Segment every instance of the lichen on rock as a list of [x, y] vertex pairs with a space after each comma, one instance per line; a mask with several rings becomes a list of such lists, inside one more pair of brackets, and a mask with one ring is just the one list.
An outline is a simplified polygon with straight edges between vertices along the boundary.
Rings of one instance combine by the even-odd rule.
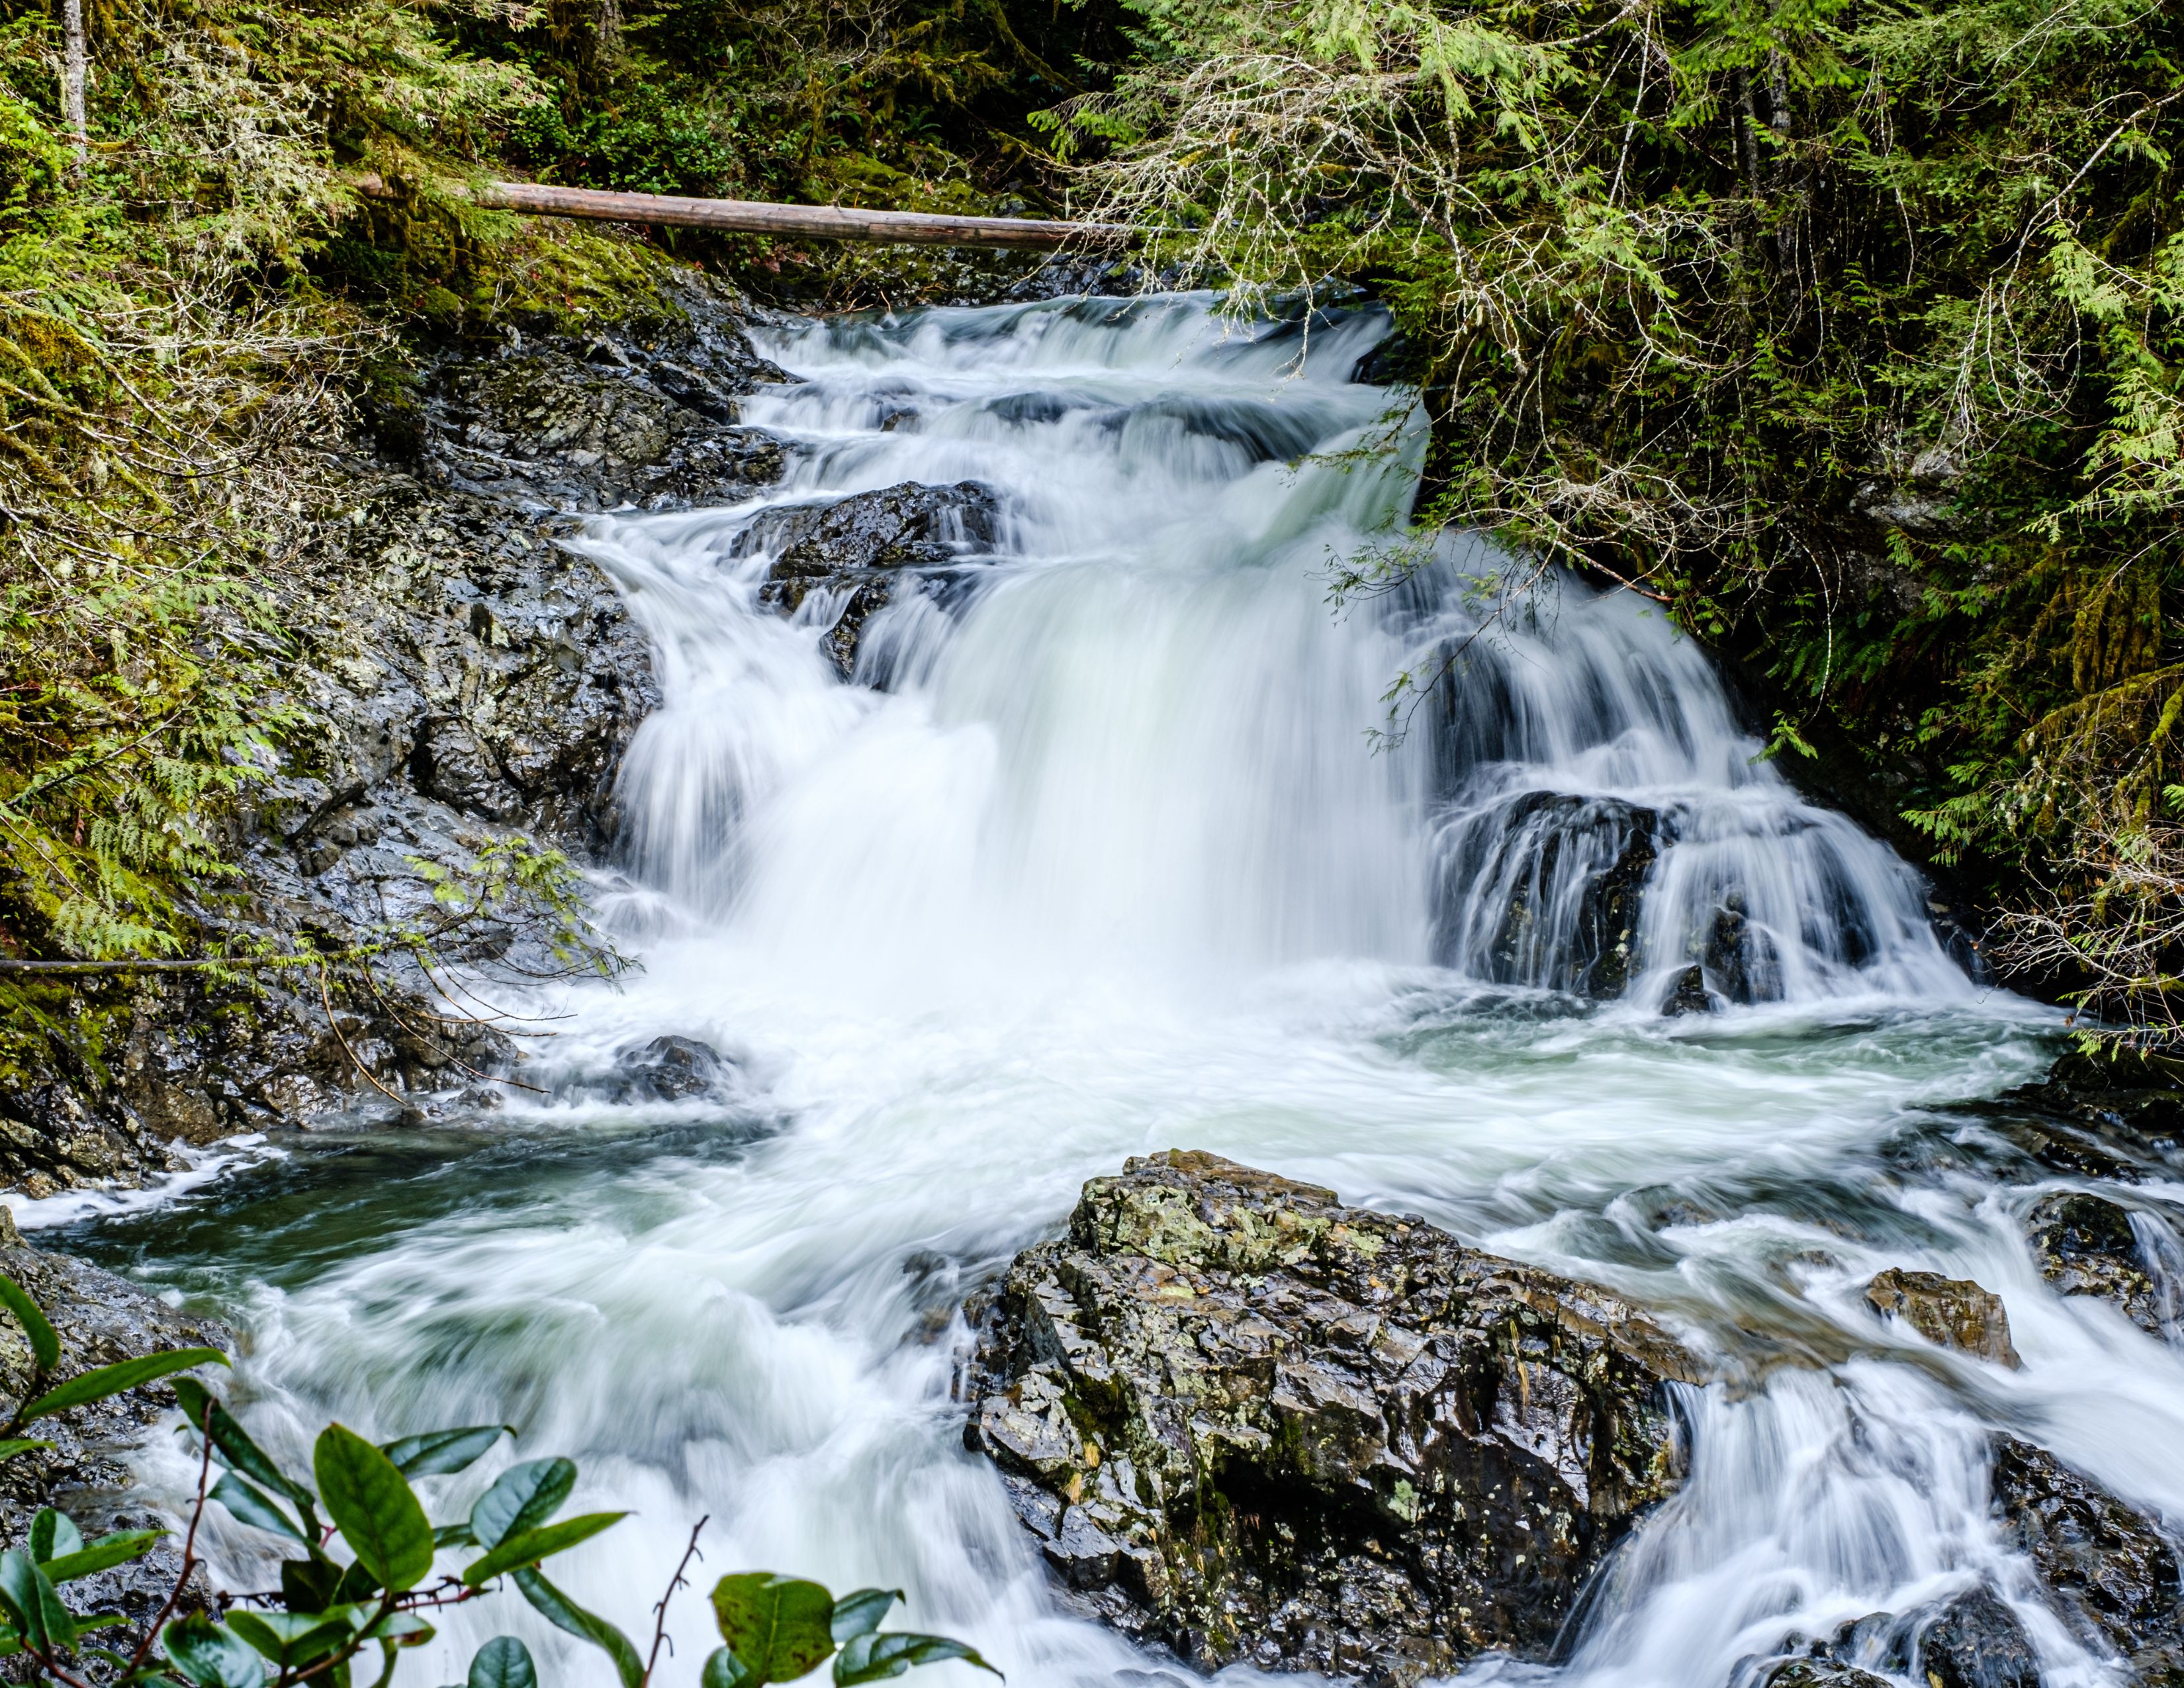
[[1087, 1184], [1065, 1238], [1020, 1254], [983, 1319], [966, 1442], [993, 1457], [1050, 1564], [1081, 1599], [1132, 1635], [1165, 1642], [1201, 1669], [1234, 1663], [1417, 1680], [1490, 1648], [1545, 1657], [1591, 1574], [1639, 1513], [1676, 1488], [1684, 1456], [1669, 1386], [1699, 1380], [1694, 1357], [1635, 1309], [1606, 1291], [1475, 1251], [1419, 1220], [1343, 1206], [1334, 1193], [1193, 1151], [1167, 1151]]

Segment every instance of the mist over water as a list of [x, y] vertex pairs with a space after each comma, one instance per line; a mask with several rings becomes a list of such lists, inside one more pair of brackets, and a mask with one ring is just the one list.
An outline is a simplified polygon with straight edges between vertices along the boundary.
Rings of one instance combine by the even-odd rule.
[[[1478, 1664], [1478, 1677], [1700, 1688], [1869, 1613], [1903, 1615], [1983, 1579], [2018, 1607], [2055, 1685], [2114, 1680], [2044, 1610], [1988, 1518], [1985, 1430], [2013, 1426], [2142, 1505], [2184, 1518], [2184, 1353], [2041, 1281], [2016, 1217], [2053, 1188], [1962, 1105], [2036, 1076], [2053, 1054], [2052, 1014], [1976, 986], [1933, 938], [1917, 876], [1847, 820], [1803, 802], [1738, 721], [1703, 655], [1636, 599], [1564, 582], [1482, 627], [1482, 547], [1451, 540], [1412, 588], [1330, 609], [1330, 565], [1401, 533], [1418, 448], [1341, 460], [1405, 424], [1406, 399], [1349, 378], [1384, 328], [1374, 317], [1225, 328], [1202, 298], [950, 310], [802, 327], [763, 349], [804, 380], [752, 401], [748, 417], [795, 444], [784, 484], [734, 509], [600, 519], [584, 541], [655, 641], [665, 698], [623, 772], [629, 858], [601, 905], [645, 963], [623, 991], [565, 988], [532, 1006], [566, 1017], [541, 1056], [555, 1097], [448, 1129], [309, 1143], [161, 1209], [78, 1228], [76, 1245], [231, 1309], [249, 1329], [250, 1422], [290, 1453], [328, 1413], [381, 1438], [440, 1423], [510, 1422], [523, 1457], [566, 1451], [585, 1468], [580, 1501], [638, 1514], [566, 1561], [559, 1581], [636, 1633], [701, 1514], [707, 1578], [753, 1566], [907, 1591], [910, 1623], [967, 1636], [1022, 1684], [1147, 1684], [1184, 1674], [1061, 1610], [989, 1468], [963, 1451], [953, 1385], [962, 1294], [1065, 1218], [1083, 1180], [1150, 1150], [1196, 1146], [1434, 1219], [1474, 1242], [1624, 1290], [1716, 1359], [1724, 1381], [1688, 1396], [1692, 1479], [1614, 1561], [1560, 1665]], [[851, 684], [821, 648], [838, 603], [816, 592], [794, 620], [758, 601], [770, 554], [740, 542], [762, 511], [897, 485], [970, 480], [1000, 495], [998, 543], [904, 583], [866, 629]], [[1862, 1284], [1891, 1264], [1974, 1278], [2003, 1295], [2025, 1368], [2010, 1373], [1931, 1348], [1864, 1309]], [[736, 1062], [735, 1094], [677, 1104], [610, 1105], [588, 1079], [663, 1033], [705, 1039]], [[523, 1635], [555, 1681], [607, 1682], [607, 1668], [505, 1600], [405, 1670], [443, 1681], [497, 1628]], [[1396, 744], [1374, 745], [1394, 677], [1449, 669]], [[705, 1614], [685, 1595], [668, 1681], [695, 1678]], [[1717, 1013], [1663, 1018], [1660, 1006], [1696, 966]], [[1586, 888], [1619, 864], [1636, 888], [1623, 926]], [[225, 1574], [247, 1584], [259, 1538], [220, 1534]], [[2144, 1224], [2180, 1252], [2150, 1188]]]

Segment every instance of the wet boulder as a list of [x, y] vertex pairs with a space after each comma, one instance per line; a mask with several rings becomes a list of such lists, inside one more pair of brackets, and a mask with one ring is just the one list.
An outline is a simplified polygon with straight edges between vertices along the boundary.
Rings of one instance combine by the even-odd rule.
[[1674, 976], [1661, 1011], [1663, 1017], [1674, 1018], [1692, 1014], [1703, 1014], [1713, 1011], [1715, 1004], [1707, 985], [1702, 965], [1692, 962]]
[[1707, 926], [1702, 952], [1702, 967], [1704, 978], [1730, 1003], [1743, 1006], [1779, 999], [1782, 994], [1780, 955], [1769, 933], [1750, 920], [1741, 894], [1733, 891], [1725, 895]]
[[1945, 1605], [1919, 1635], [1917, 1675], [1936, 1688], [2042, 1688], [2036, 1652], [2018, 1618], [1992, 1591], [1981, 1585], [1958, 1596]]
[[623, 1105], [683, 1100], [721, 1090], [733, 1076], [733, 1066], [706, 1043], [680, 1035], [663, 1035], [620, 1052], [605, 1089], [610, 1100]]
[[1999, 1296], [1968, 1280], [1951, 1280], [1935, 1273], [1891, 1268], [1876, 1275], [1867, 1286], [1864, 1297], [1875, 1311], [1886, 1318], [1900, 1318], [1928, 1340], [2014, 1369], [2021, 1363], [2012, 1345], [2006, 1311]]
[[1488, 809], [1462, 816], [1444, 828], [1434, 939], [1435, 960], [1493, 982], [1566, 990], [1602, 1000], [1621, 997], [1640, 966], [1638, 933], [1641, 899], [1662, 844], [1659, 813], [1617, 799], [1529, 791]]
[[2008, 1540], [2031, 1558], [2067, 1621], [2084, 1641], [2132, 1661], [2134, 1681], [2162, 1682], [2165, 1662], [2184, 1638], [2178, 1557], [2156, 1524], [2042, 1448], [2005, 1434], [1994, 1440], [1992, 1492]]
[[1137, 1638], [1164, 1643], [1202, 1669], [1233, 1663], [1415, 1680], [1491, 1648], [1544, 1657], [1591, 1574], [1639, 1513], [1676, 1486], [1682, 1459], [1668, 1386], [1698, 1378], [1691, 1357], [1635, 1309], [1597, 1289], [1475, 1251], [1418, 1220], [1343, 1206], [1335, 1194], [1197, 1152], [1169, 1150], [1087, 1184], [1065, 1237], [1020, 1254], [980, 1322], [966, 1442], [994, 1459], [1022, 1518], [1075, 1599]]
[[2114, 1303], [2132, 1322], [2155, 1336], [2163, 1334], [2164, 1299], [2159, 1288], [2145, 1269], [2129, 1211], [2115, 1203], [2091, 1195], [2070, 1194], [2047, 1197], [2036, 1203], [2025, 1219], [2027, 1235], [2043, 1275], [2064, 1295], [2097, 1295]]
[[1780, 1667], [1765, 1678], [1766, 1688], [1892, 1688], [1887, 1679], [1857, 1667], [1819, 1658], [1794, 1660]]
[[772, 554], [760, 599], [785, 614], [795, 614], [818, 594], [827, 618], [827, 651], [845, 679], [854, 671], [863, 627], [897, 592], [902, 573], [947, 568], [966, 557], [989, 553], [996, 542], [1000, 504], [992, 487], [967, 480], [941, 487], [911, 482], [847, 497], [827, 504], [787, 506], [763, 512], [738, 537], [736, 554]]

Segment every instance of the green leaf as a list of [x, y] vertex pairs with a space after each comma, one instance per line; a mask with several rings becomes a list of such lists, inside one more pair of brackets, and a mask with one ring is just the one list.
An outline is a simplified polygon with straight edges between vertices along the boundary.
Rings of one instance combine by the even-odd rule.
[[961, 1660], [1000, 1677], [1003, 1674], [967, 1645], [944, 1637], [906, 1633], [867, 1634], [855, 1637], [846, 1643], [834, 1663], [833, 1680], [843, 1688], [902, 1674], [913, 1666], [924, 1666], [951, 1660]]
[[644, 1666], [633, 1645], [618, 1628], [577, 1605], [534, 1568], [524, 1568], [513, 1573], [513, 1579], [527, 1601], [554, 1624], [604, 1649], [614, 1662], [622, 1688], [642, 1688], [645, 1675]]
[[86, 1372], [28, 1404], [18, 1412], [19, 1422], [41, 1418], [110, 1396], [202, 1364], [229, 1365], [228, 1357], [217, 1348], [193, 1347], [155, 1354]]
[[315, 1446], [314, 1467], [318, 1485], [330, 1517], [362, 1565], [389, 1591], [410, 1590], [431, 1571], [434, 1552], [432, 1528], [409, 1484], [384, 1452], [337, 1423], [322, 1431]]
[[43, 1566], [47, 1579], [57, 1585], [92, 1574], [141, 1557], [168, 1533], [161, 1529], [109, 1534], [74, 1552], [56, 1557]]
[[176, 1669], [198, 1688], [262, 1688], [265, 1674], [256, 1653], [229, 1629], [215, 1625], [202, 1614], [192, 1614], [170, 1624], [162, 1635], [162, 1648]]
[[42, 1564], [58, 1557], [79, 1551], [83, 1544], [81, 1535], [73, 1522], [50, 1507], [42, 1508], [32, 1522], [28, 1544], [34, 1560]]
[[571, 1492], [578, 1474], [576, 1465], [564, 1457], [523, 1462], [504, 1472], [473, 1507], [469, 1523], [478, 1545], [490, 1549], [512, 1531], [533, 1529], [548, 1521]]
[[538, 1529], [519, 1530], [503, 1538], [488, 1553], [464, 1569], [461, 1579], [468, 1585], [477, 1586], [521, 1565], [532, 1564], [573, 1546], [609, 1528], [627, 1514], [615, 1513], [583, 1515]]
[[749, 1679], [749, 1673], [728, 1648], [724, 1646], [716, 1649], [706, 1657], [701, 1673], [701, 1688], [744, 1688]]
[[74, 1615], [63, 1605], [50, 1579], [28, 1552], [19, 1547], [0, 1554], [0, 1596], [5, 1596], [9, 1615], [30, 1646], [72, 1650], [77, 1639]]
[[475, 1546], [478, 1545], [468, 1522], [460, 1522], [436, 1526], [432, 1534], [436, 1547], [440, 1548], [453, 1546]]
[[721, 1637], [749, 1674], [751, 1688], [768, 1683], [791, 1681], [809, 1673], [832, 1655], [836, 1648], [831, 1626], [833, 1602], [829, 1591], [816, 1583], [760, 1572], [728, 1575], [717, 1583], [711, 1597]]
[[904, 1598], [902, 1591], [863, 1588], [844, 1596], [835, 1601], [830, 1624], [831, 1634], [838, 1645], [876, 1630], [893, 1605]]
[[34, 1300], [10, 1278], [0, 1273], [0, 1305], [15, 1318], [28, 1339], [37, 1371], [42, 1373], [58, 1363], [61, 1345], [55, 1330]]
[[337, 1592], [343, 1578], [343, 1568], [322, 1557], [284, 1560], [280, 1574], [283, 1602], [291, 1613], [318, 1613], [337, 1604]]
[[304, 1520], [306, 1531], [315, 1538], [319, 1532], [314, 1497], [308, 1488], [281, 1470], [198, 1379], [181, 1377], [171, 1385], [192, 1426], [203, 1432], [209, 1426], [212, 1445], [231, 1468], [260, 1485], [285, 1496], [297, 1505]]
[[405, 1646], [421, 1645], [432, 1638], [436, 1632], [431, 1624], [413, 1613], [394, 1612], [380, 1618], [362, 1632], [360, 1639]]
[[286, 1535], [309, 1546], [311, 1540], [294, 1521], [269, 1496], [232, 1471], [224, 1474], [210, 1492], [210, 1497], [224, 1505], [239, 1521], [259, 1529]]
[[466, 1688], [538, 1688], [535, 1663], [526, 1646], [515, 1637], [501, 1635], [487, 1641], [475, 1654], [468, 1672]]
[[4, 1462], [28, 1451], [39, 1449], [50, 1449], [53, 1445], [47, 1441], [34, 1440], [11, 1439], [0, 1441], [0, 1462]]
[[381, 1450], [407, 1479], [462, 1472], [486, 1452], [505, 1434], [513, 1435], [512, 1427], [493, 1425], [432, 1432], [382, 1445]]
[[361, 1640], [358, 1625], [369, 1609], [350, 1605], [317, 1613], [235, 1610], [227, 1614], [226, 1625], [255, 1650], [284, 1668], [303, 1665], [338, 1652]]

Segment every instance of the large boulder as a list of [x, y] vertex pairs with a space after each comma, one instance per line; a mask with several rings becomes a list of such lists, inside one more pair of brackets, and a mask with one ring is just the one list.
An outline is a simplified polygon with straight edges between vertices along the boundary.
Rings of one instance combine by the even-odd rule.
[[2014, 1369], [2021, 1363], [2012, 1343], [2006, 1310], [1999, 1296], [1971, 1281], [1948, 1279], [1936, 1273], [1890, 1268], [1876, 1275], [1866, 1287], [1865, 1298], [1871, 1307], [1885, 1318], [1899, 1318], [1927, 1340]]
[[1419, 1220], [1343, 1206], [1335, 1194], [1195, 1151], [1167, 1151], [1086, 1184], [1065, 1238], [1024, 1251], [984, 1312], [967, 1442], [998, 1462], [1018, 1511], [1058, 1575], [1098, 1613], [1136, 1637], [1163, 1642], [1202, 1669], [1233, 1663], [1415, 1680], [1491, 1648], [1543, 1657], [1603, 1556], [1680, 1479], [1682, 1455], [1667, 1385], [1699, 1378], [1692, 1357], [1642, 1315], [1607, 1292], [1473, 1250]]

